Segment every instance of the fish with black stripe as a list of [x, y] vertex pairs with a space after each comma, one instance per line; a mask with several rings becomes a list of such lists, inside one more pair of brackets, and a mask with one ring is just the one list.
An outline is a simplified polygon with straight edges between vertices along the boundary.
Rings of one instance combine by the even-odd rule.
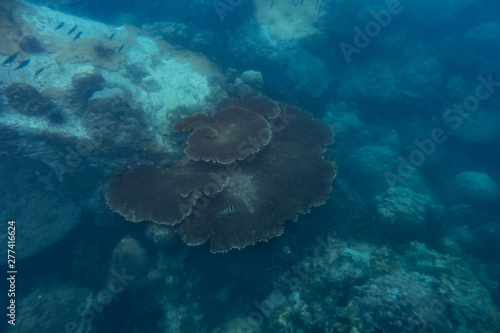
[[231, 206], [227, 207], [218, 214], [219, 216], [231, 214], [235, 213], [240, 209], [236, 206]]

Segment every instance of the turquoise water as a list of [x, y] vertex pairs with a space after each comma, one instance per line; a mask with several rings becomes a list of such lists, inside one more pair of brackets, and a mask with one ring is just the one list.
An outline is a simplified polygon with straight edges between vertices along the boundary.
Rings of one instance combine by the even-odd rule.
[[500, 3], [491, 0], [429, 1], [266, 0], [164, 1], [0, 1], [0, 245], [4, 254], [0, 332], [352, 332], [500, 332]]

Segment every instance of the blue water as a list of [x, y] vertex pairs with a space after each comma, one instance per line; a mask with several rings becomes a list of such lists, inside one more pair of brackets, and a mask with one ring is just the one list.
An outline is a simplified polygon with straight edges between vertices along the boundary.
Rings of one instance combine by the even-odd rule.
[[492, 0], [423, 1], [274, 0], [106, 1], [58, 0], [22, 2], [0, 1], [0, 240], [2, 249], [1, 332], [225, 332], [377, 332], [455, 332], [500, 333], [500, 2]]

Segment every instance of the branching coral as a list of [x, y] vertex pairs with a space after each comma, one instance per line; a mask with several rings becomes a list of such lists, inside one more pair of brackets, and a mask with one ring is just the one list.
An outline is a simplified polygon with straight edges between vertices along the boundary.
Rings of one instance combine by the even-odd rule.
[[106, 194], [108, 205], [126, 218], [136, 222], [146, 220], [174, 226], [188, 245], [202, 244], [211, 240], [211, 252], [225, 252], [233, 248], [239, 248], [280, 235], [283, 231], [285, 221], [298, 219], [298, 214], [308, 212], [311, 207], [321, 205], [328, 199], [335, 174], [333, 163], [323, 158], [323, 154], [327, 146], [333, 144], [333, 134], [327, 125], [312, 118], [311, 114], [284, 103], [277, 103], [263, 96], [243, 100], [234, 99], [221, 104], [211, 117], [199, 114], [181, 120], [175, 127], [179, 131], [192, 131], [187, 140], [186, 155], [182, 160], [169, 167], [161, 166], [137, 166], [121, 176], [110, 181]]

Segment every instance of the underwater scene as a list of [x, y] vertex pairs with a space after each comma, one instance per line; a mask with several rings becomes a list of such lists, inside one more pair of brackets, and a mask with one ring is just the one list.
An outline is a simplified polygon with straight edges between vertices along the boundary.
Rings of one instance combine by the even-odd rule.
[[500, 333], [500, 2], [496, 0], [108, 0], [0, 0], [0, 163], [1, 333], [267, 333]]

